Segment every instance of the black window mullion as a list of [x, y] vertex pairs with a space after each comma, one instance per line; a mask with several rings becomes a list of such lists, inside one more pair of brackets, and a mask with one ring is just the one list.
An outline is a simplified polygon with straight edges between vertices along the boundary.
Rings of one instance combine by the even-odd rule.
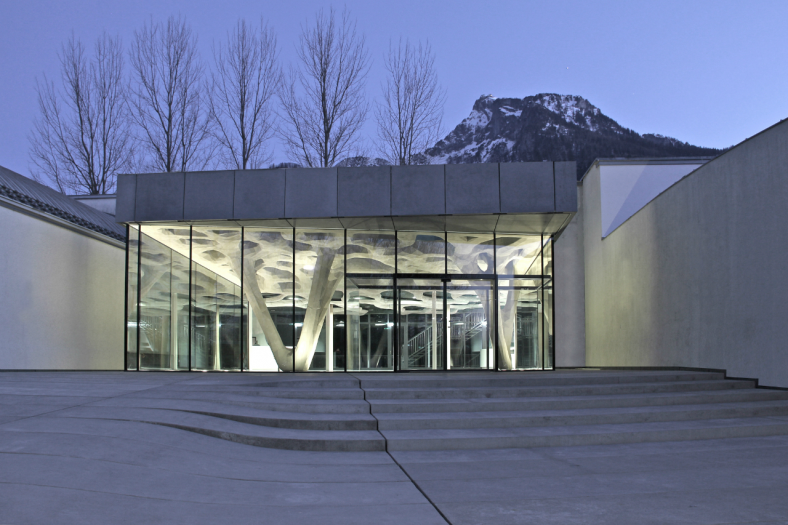
[[137, 324], [136, 353], [137, 371], [140, 371], [140, 342], [141, 302], [141, 260], [142, 238], [142, 225], [138, 223], [137, 261]]
[[244, 227], [241, 228], [240, 253], [240, 310], [240, 337], [241, 341], [240, 350], [240, 371], [244, 373], [244, 361], [246, 352], [248, 352], [247, 343], [249, 338], [244, 331], [244, 270]]
[[192, 304], [194, 299], [192, 295], [193, 291], [193, 250], [192, 246], [193, 234], [193, 226], [189, 225], [190, 236], [189, 234], [189, 281], [188, 304], [188, 325], [189, 329], [188, 346], [188, 370], [192, 372], [192, 348], [193, 330], [192, 319], [193, 315]]
[[129, 310], [128, 306], [129, 302], [129, 244], [130, 229], [129, 225], [126, 225], [126, 242], [125, 265], [125, 279], [124, 302], [124, 336], [123, 355], [124, 371], [128, 371], [128, 350], [129, 328], [128, 324]]

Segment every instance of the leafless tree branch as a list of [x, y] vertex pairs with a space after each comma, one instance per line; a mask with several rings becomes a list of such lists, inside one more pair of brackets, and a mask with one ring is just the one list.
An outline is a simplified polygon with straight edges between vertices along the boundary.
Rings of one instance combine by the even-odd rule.
[[274, 113], [271, 106], [282, 80], [282, 74], [277, 62], [277, 41], [273, 31], [261, 20], [259, 29], [252, 27], [244, 20], [239, 20], [234, 30], [228, 34], [226, 44], [214, 48], [214, 66], [210, 102], [210, 114], [214, 123], [213, 134], [221, 149], [221, 156], [225, 167], [237, 169], [260, 168], [271, 160], [271, 152], [264, 146], [274, 133]]
[[110, 37], [105, 33], [96, 41], [93, 58], [87, 59], [83, 44], [73, 36], [63, 45], [59, 56], [61, 67], [61, 89], [56, 88], [45, 76], [40, 83], [37, 79], [36, 88], [40, 114], [34, 123], [34, 128], [29, 138], [31, 144], [30, 155], [33, 177], [41, 182], [52, 182], [62, 193], [89, 194], [104, 194], [114, 192], [117, 173], [134, 171], [134, 149], [130, 137], [130, 126], [124, 86], [122, 44], [118, 37]]
[[378, 148], [381, 155], [395, 165], [410, 165], [418, 162], [418, 155], [440, 139], [443, 112], [446, 96], [445, 90], [440, 88], [434, 65], [434, 55], [428, 42], [423, 45], [413, 46], [406, 40], [404, 44], [401, 40], [395, 50], [391, 45], [384, 62], [388, 77], [382, 87], [382, 101], [375, 105], [375, 114], [378, 130]]
[[186, 21], [179, 17], [170, 17], [166, 23], [149, 22], [140, 30], [135, 32], [130, 54], [133, 76], [131, 91], [131, 114], [140, 131], [139, 141], [147, 156], [148, 168], [163, 172], [202, 170], [210, 163], [213, 152], [208, 143], [210, 132], [210, 119], [206, 110], [207, 98], [203, 81], [203, 67], [197, 51], [197, 41]]
[[365, 82], [370, 60], [365, 43], [365, 36], [357, 34], [355, 22], [351, 21], [349, 12], [345, 9], [339, 19], [332, 7], [327, 14], [322, 10], [318, 13], [312, 26], [303, 26], [297, 51], [300, 63], [298, 68], [291, 68], [280, 96], [285, 125], [280, 133], [292, 161], [311, 167], [326, 167], [334, 165], [341, 157], [354, 149], [358, 140], [358, 134], [366, 119], [368, 107], [364, 94]]

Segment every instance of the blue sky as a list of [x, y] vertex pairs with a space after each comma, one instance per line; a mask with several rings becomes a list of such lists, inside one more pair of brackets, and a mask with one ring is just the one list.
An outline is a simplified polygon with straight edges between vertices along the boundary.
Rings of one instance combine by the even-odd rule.
[[[369, 0], [332, 4], [339, 9], [347, 5], [364, 33], [374, 60], [366, 86], [370, 100], [378, 95], [383, 74], [382, 57], [390, 42], [404, 36], [412, 40], [429, 39], [435, 52], [439, 76], [448, 93], [444, 120], [449, 130], [469, 114], [474, 101], [484, 93], [517, 98], [544, 92], [582, 95], [619, 123], [641, 133], [662, 133], [700, 146], [723, 147], [735, 144], [788, 116], [788, 1], [652, 1], [570, 2], [397, 0], [383, 3]], [[0, 165], [27, 175], [29, 170], [27, 137], [37, 110], [34, 87], [36, 76], [58, 74], [57, 50], [72, 32], [90, 46], [102, 31], [120, 35], [127, 46], [135, 29], [151, 16], [162, 20], [171, 14], [184, 15], [198, 35], [203, 58], [211, 59], [211, 43], [223, 38], [240, 16], [254, 22], [262, 15], [276, 29], [284, 65], [292, 62], [300, 26], [320, 8], [332, 3], [308, 0], [266, 1], [225, 0], [151, 1], [44, 0], [4, 1], [0, 7], [3, 29], [0, 33]], [[371, 137], [375, 132], [371, 120], [364, 131]], [[275, 160], [286, 160], [279, 148]]]

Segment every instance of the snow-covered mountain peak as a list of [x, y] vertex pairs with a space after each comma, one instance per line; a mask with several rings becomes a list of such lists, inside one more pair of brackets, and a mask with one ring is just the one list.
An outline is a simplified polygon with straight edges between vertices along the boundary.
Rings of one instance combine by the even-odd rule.
[[475, 101], [471, 113], [444, 138], [423, 153], [423, 161], [429, 163], [459, 163], [561, 160], [577, 160], [580, 175], [596, 157], [639, 156], [643, 157], [716, 155], [718, 150], [693, 146], [671, 138], [658, 135], [641, 135], [620, 125], [605, 115], [585, 98], [577, 96], [544, 93], [522, 98], [503, 98], [485, 94]]

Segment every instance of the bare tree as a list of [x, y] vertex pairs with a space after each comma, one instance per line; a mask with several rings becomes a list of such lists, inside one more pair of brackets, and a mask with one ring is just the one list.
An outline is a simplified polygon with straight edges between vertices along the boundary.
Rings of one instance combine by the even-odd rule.
[[364, 95], [365, 82], [370, 62], [364, 35], [357, 35], [355, 22], [351, 21], [349, 13], [346, 9], [338, 19], [332, 7], [327, 14], [322, 10], [316, 15], [313, 27], [303, 25], [297, 52], [301, 67], [291, 68], [281, 95], [281, 104], [286, 124], [281, 133], [291, 160], [305, 166], [314, 167], [331, 167], [340, 157], [357, 148], [358, 134], [366, 119], [368, 108]]
[[225, 166], [236, 169], [259, 168], [271, 161], [271, 154], [265, 147], [266, 141], [270, 139], [274, 130], [274, 114], [271, 107], [273, 97], [278, 91], [283, 76], [277, 62], [277, 42], [273, 31], [261, 20], [259, 30], [248, 25], [245, 20], [240, 20], [234, 30], [228, 34], [226, 46], [219, 45], [214, 51], [215, 70], [212, 74], [212, 85], [210, 101], [210, 114], [214, 122], [213, 134], [222, 151], [221, 153]]
[[439, 86], [434, 64], [435, 58], [428, 42], [424, 45], [412, 46], [406, 39], [404, 46], [401, 39], [396, 49], [390, 45], [385, 61], [385, 67], [389, 75], [382, 87], [382, 102], [376, 104], [375, 113], [377, 123], [380, 154], [395, 165], [409, 165], [417, 162], [418, 155], [440, 139], [443, 109], [447, 93]]
[[62, 193], [91, 194], [113, 193], [118, 173], [133, 171], [134, 151], [129, 135], [130, 128], [125, 96], [123, 72], [123, 53], [120, 39], [103, 34], [95, 43], [93, 58], [87, 59], [83, 44], [72, 35], [59, 54], [62, 86], [59, 90], [46, 77], [36, 85], [40, 115], [35, 121], [33, 131], [29, 137], [31, 145], [30, 155], [34, 178], [40, 182], [51, 181]]
[[138, 138], [147, 156], [148, 168], [166, 172], [200, 170], [206, 167], [212, 156], [212, 149], [207, 147], [210, 121], [205, 107], [207, 103], [203, 78], [203, 67], [197, 51], [197, 39], [184, 19], [171, 17], [164, 23], [146, 23], [141, 30], [135, 32], [130, 54], [133, 73], [131, 104], [133, 118], [140, 131]]

